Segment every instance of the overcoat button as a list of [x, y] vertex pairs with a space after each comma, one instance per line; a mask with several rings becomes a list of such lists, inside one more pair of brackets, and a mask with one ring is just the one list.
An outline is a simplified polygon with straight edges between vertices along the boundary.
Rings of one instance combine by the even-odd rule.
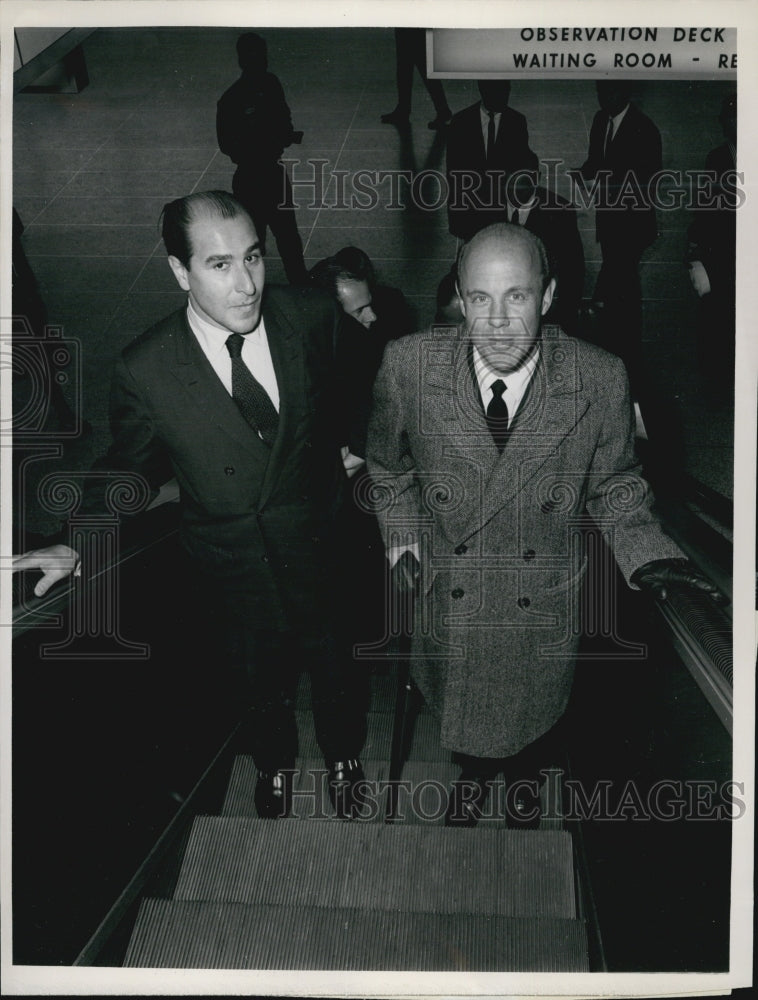
[[231, 466], [226, 466], [228, 467], [225, 467], [224, 471], [227, 476], [231, 476], [235, 473], [235, 469]]
[[454, 599], [461, 599], [464, 595], [464, 590], [461, 588], [456, 588], [451, 591], [451, 597]]
[[264, 554], [264, 555], [261, 556], [261, 561], [264, 563], [268, 563], [268, 556]]
[[455, 548], [454, 553], [458, 555], [466, 554], [467, 550], [467, 546], [464, 544], [460, 544]]
[[523, 559], [527, 561], [531, 560], [535, 558], [536, 554], [535, 550], [531, 549], [526, 549], [523, 554]]
[[527, 597], [520, 597], [517, 602], [518, 606], [522, 609], [525, 609], [529, 607], [531, 603], [530, 599]]

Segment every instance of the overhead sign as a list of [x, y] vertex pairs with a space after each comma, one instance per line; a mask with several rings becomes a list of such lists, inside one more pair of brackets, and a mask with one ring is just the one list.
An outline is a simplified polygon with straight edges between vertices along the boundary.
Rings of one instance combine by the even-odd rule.
[[460, 29], [434, 28], [427, 31], [428, 75], [435, 78], [533, 78], [566, 77], [596, 79], [604, 76], [685, 79], [714, 79], [737, 80], [737, 28], [715, 27], [597, 27], [544, 27]]

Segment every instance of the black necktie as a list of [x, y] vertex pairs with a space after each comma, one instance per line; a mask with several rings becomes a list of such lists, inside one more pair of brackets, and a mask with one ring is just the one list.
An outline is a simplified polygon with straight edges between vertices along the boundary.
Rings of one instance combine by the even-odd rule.
[[603, 158], [606, 159], [608, 155], [610, 145], [613, 138], [613, 118], [609, 116], [607, 127], [604, 143]]
[[494, 156], [495, 134], [495, 113], [490, 111], [491, 112], [487, 112], [489, 120], [487, 128], [487, 144], [486, 157], [487, 161], [491, 161]]
[[493, 394], [486, 411], [486, 417], [488, 426], [498, 450], [502, 453], [508, 434], [508, 410], [503, 396], [506, 386], [502, 379], [498, 379], [493, 382], [491, 389]]
[[263, 387], [255, 378], [246, 365], [241, 356], [244, 338], [241, 334], [233, 333], [226, 339], [226, 346], [231, 357], [232, 373], [232, 397], [245, 418], [259, 433], [265, 443], [271, 447], [276, 437], [278, 424], [278, 414], [270, 398]]

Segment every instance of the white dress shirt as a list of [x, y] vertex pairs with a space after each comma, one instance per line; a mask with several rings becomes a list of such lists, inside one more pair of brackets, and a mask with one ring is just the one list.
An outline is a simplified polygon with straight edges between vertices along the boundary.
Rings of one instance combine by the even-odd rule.
[[[188, 301], [187, 316], [189, 325], [203, 351], [228, 393], [232, 395], [232, 374], [231, 359], [225, 343], [231, 333], [213, 325], [199, 315]], [[255, 330], [243, 336], [242, 359], [255, 378], [264, 388], [278, 413], [280, 403], [278, 385], [262, 316]]]
[[612, 124], [611, 132], [607, 137], [605, 145], [604, 154], [607, 154], [607, 146], [615, 137], [622, 122], [629, 108], [629, 103], [618, 114], [609, 118], [609, 120]]
[[473, 360], [476, 377], [485, 414], [492, 397], [491, 385], [498, 379], [502, 379], [506, 386], [503, 396], [508, 412], [508, 426], [510, 427], [522, 401], [535, 370], [539, 359], [539, 344], [517, 370], [504, 374], [493, 370], [484, 360], [475, 346], [473, 350]]

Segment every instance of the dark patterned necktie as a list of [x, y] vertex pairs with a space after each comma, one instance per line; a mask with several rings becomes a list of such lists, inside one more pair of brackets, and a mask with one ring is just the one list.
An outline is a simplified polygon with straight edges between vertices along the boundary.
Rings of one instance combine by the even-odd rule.
[[494, 157], [495, 133], [495, 112], [488, 112], [487, 141], [486, 159], [489, 163]]
[[272, 446], [277, 434], [279, 416], [275, 407], [265, 389], [255, 378], [243, 360], [241, 354], [244, 338], [241, 334], [233, 333], [226, 339], [226, 346], [231, 357], [232, 373], [232, 397], [245, 418], [260, 435], [262, 439], [268, 446]]
[[502, 379], [498, 379], [491, 385], [492, 397], [487, 407], [486, 416], [488, 427], [499, 452], [503, 451], [508, 435], [508, 410], [503, 396], [506, 386]]

